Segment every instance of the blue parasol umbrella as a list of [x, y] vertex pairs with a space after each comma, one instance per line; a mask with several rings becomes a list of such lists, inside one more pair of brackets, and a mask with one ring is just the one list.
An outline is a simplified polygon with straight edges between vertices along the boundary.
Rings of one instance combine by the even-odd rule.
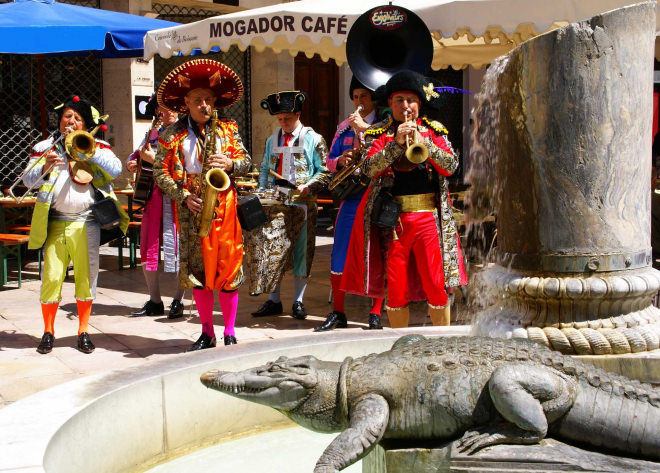
[[123, 13], [60, 3], [53, 0], [14, 0], [14, 2], [0, 5], [0, 53], [13, 54], [80, 55], [93, 54], [97, 57], [114, 58], [139, 57], [143, 56], [143, 38], [147, 31], [154, 29], [174, 26], [178, 23]]
[[11, 3], [0, 4], [0, 53], [7, 54], [35, 55], [37, 60], [41, 114], [41, 129], [43, 137], [47, 135], [47, 123], [43, 85], [43, 69], [41, 57], [46, 56], [71, 56], [91, 54], [100, 58], [126, 58], [143, 56], [143, 38], [147, 31], [159, 28], [177, 26], [178, 23], [123, 13], [60, 3], [53, 0], [15, 0]]

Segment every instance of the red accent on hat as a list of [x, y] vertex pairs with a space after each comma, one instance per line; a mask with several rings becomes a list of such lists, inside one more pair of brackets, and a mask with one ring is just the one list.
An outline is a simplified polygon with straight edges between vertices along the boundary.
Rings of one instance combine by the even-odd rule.
[[75, 95], [72, 98], [72, 102], [74, 103], [78, 103], [80, 100], [79, 96]]
[[239, 77], [231, 68], [217, 61], [206, 59], [195, 59], [182, 64], [171, 71], [163, 80], [157, 91], [157, 100], [159, 105], [174, 112], [181, 113], [188, 113], [184, 98], [191, 90], [199, 88], [207, 88], [213, 91], [216, 97], [215, 108], [221, 108], [229, 106], [237, 102], [243, 96], [243, 85]]

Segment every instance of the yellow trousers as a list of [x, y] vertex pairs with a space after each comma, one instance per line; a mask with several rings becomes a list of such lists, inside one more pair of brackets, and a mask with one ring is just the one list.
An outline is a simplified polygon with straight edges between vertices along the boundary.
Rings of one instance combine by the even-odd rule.
[[43, 270], [40, 300], [44, 305], [61, 301], [61, 290], [69, 262], [73, 262], [73, 266], [75, 285], [75, 299], [82, 301], [92, 300], [92, 290], [90, 280], [90, 266], [86, 222], [51, 221], [48, 225], [48, 232], [46, 241], [44, 245], [44, 266]]

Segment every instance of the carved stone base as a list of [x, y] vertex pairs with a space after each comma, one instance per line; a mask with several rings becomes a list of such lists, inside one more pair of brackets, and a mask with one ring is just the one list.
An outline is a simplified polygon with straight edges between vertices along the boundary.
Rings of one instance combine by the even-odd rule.
[[400, 448], [378, 446], [362, 460], [363, 473], [456, 473], [460, 472], [473, 473], [546, 472], [610, 472], [614, 473], [629, 472], [660, 472], [660, 464], [646, 461], [597, 453], [570, 446], [552, 439], [545, 439], [538, 445], [527, 446], [521, 445], [500, 445], [484, 449], [472, 455], [468, 455], [457, 452], [452, 442], [433, 448]]
[[482, 276], [497, 294], [496, 302], [477, 316], [474, 322], [476, 334], [504, 337], [529, 338], [566, 354], [597, 355], [635, 353], [660, 349], [660, 310], [651, 304], [660, 289], [660, 272], [650, 267], [633, 270], [607, 273], [547, 276], [536, 273], [511, 270], [496, 265], [487, 269]]

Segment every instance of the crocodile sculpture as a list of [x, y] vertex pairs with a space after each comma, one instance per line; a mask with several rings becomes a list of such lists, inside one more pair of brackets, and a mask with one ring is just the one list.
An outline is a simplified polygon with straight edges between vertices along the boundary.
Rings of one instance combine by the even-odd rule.
[[571, 443], [586, 444], [603, 451], [660, 460], [660, 392], [647, 384], [598, 369], [530, 341], [519, 339], [506, 340], [483, 337], [448, 337], [429, 339], [419, 335], [410, 335], [397, 339], [390, 351], [341, 362], [321, 361], [309, 355], [292, 359], [282, 357], [266, 365], [235, 373], [213, 370], [202, 374], [201, 380], [206, 386], [240, 398], [273, 407], [304, 427], [320, 432], [341, 432], [326, 449], [316, 464], [315, 473], [331, 473], [342, 469], [363, 457], [382, 439], [429, 440], [459, 440], [456, 447], [467, 454], [494, 444], [535, 444], [548, 435]]

